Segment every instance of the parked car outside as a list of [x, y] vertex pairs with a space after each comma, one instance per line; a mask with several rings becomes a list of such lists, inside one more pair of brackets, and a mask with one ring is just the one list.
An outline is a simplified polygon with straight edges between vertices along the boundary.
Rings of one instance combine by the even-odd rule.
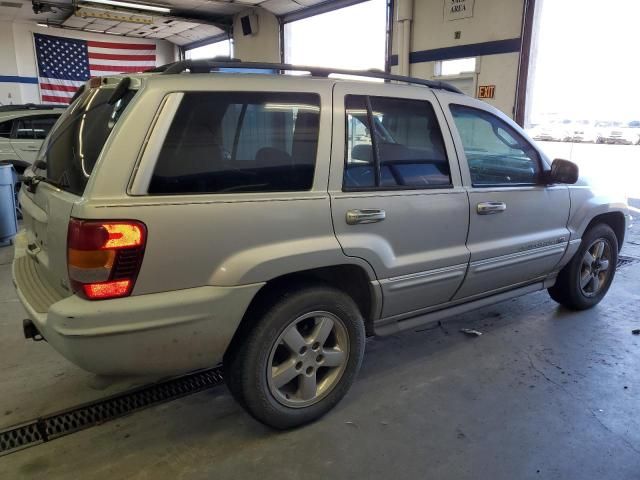
[[[554, 300], [571, 309], [588, 309], [601, 302], [612, 282], [625, 233], [627, 208], [623, 200], [594, 194], [578, 175], [577, 166], [565, 160], [551, 161], [512, 120], [491, 106], [438, 82], [404, 78], [405, 84], [332, 79], [324, 69], [311, 76], [206, 73], [220, 63], [184, 61], [162, 68], [162, 73], [107, 77], [90, 82], [49, 134], [21, 192], [25, 229], [17, 236], [13, 275], [19, 298], [28, 313], [25, 336], [42, 335], [54, 349], [85, 370], [108, 375], [170, 375], [223, 364], [228, 390], [251, 415], [274, 428], [290, 428], [315, 420], [336, 405], [354, 382], [364, 355], [365, 336], [394, 334], [526, 293], [547, 289]], [[253, 64], [232, 63], [233, 68], [260, 68]], [[273, 71], [293, 69], [283, 65], [269, 65]], [[361, 71], [360, 76], [383, 75]]]
[[638, 143], [638, 133], [635, 127], [629, 127], [629, 124], [621, 121], [604, 121], [598, 123], [596, 126], [598, 132], [597, 137], [597, 143], [630, 145]]
[[580, 121], [571, 122], [567, 128], [567, 135], [564, 140], [565, 141], [576, 143], [596, 143], [598, 136], [594, 125], [588, 120], [578, 120]]
[[634, 120], [629, 122], [628, 122], [625, 128], [625, 136], [631, 143], [636, 145], [640, 145], [640, 120]]
[[529, 130], [529, 134], [535, 141], [555, 141], [557, 142], [566, 141], [570, 134], [566, 124], [558, 122], [552, 122], [546, 124], [538, 125]]
[[56, 106], [25, 104], [23, 105], [10, 105], [0, 106], [0, 163], [11, 163], [20, 174], [28, 166], [32, 164], [43, 141], [55, 122], [65, 109]]

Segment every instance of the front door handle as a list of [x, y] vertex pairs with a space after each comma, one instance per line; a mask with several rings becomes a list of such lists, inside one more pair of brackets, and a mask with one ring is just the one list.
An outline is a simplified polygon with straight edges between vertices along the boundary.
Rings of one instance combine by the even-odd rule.
[[351, 209], [346, 212], [346, 223], [350, 225], [373, 223], [383, 221], [386, 217], [386, 212], [381, 209]]
[[486, 215], [500, 213], [505, 211], [507, 207], [504, 202], [482, 202], [477, 204], [477, 213], [480, 215]]

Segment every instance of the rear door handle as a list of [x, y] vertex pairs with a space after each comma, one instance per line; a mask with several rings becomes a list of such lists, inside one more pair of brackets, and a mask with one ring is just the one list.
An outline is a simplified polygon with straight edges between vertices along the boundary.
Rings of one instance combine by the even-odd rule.
[[506, 208], [506, 203], [502, 202], [482, 202], [477, 204], [477, 213], [480, 215], [486, 215], [500, 213], [505, 211], [507, 207]]
[[350, 225], [373, 223], [383, 221], [386, 217], [386, 212], [381, 209], [351, 209], [346, 212], [346, 223]]

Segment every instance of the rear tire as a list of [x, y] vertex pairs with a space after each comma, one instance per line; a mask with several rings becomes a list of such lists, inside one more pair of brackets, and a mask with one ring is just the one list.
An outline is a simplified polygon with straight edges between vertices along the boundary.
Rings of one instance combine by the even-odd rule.
[[572, 310], [582, 310], [591, 308], [598, 304], [605, 296], [614, 278], [618, 259], [618, 240], [613, 230], [607, 224], [596, 224], [584, 233], [580, 247], [570, 262], [561, 270], [553, 287], [548, 289], [550, 295], [555, 301]]
[[288, 429], [314, 421], [332, 409], [344, 396], [354, 381], [360, 367], [364, 353], [365, 333], [364, 323], [358, 308], [352, 298], [340, 291], [328, 286], [316, 285], [285, 292], [267, 307], [263, 316], [250, 323], [251, 328], [244, 328], [239, 339], [225, 357], [224, 362], [227, 385], [233, 396], [256, 420], [278, 429]]

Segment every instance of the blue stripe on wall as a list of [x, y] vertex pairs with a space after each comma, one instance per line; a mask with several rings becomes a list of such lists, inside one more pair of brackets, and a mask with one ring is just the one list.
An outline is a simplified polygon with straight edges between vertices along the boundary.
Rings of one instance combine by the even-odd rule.
[[[498, 54], [519, 52], [521, 47], [521, 38], [510, 39], [472, 44], [411, 52], [409, 58], [411, 64], [418, 63], [453, 59]], [[398, 59], [397, 55], [392, 55], [390, 59], [390, 64], [395, 67], [398, 63]]]
[[34, 84], [38, 84], [38, 77], [34, 77], [10, 76], [12, 75], [6, 76], [0, 75], [0, 83], [21, 83]]

